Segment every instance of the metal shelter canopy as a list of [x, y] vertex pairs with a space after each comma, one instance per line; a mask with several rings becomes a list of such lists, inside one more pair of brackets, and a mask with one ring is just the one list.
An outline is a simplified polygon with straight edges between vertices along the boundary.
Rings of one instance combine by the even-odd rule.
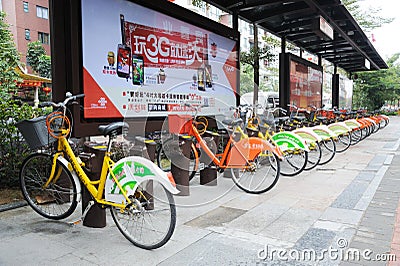
[[[299, 47], [307, 51], [322, 57], [332, 63], [348, 72], [355, 72], [360, 71], [386, 69], [388, 66], [378, 53], [358, 24], [345, 7], [340, 0], [224, 0], [204, 0], [207, 2], [231, 14], [236, 14], [242, 19], [250, 23], [254, 23], [258, 26], [281, 38], [284, 38]], [[321, 17], [326, 20], [333, 29], [334, 35], [333, 40], [327, 38], [316, 31], [315, 22]], [[366, 67], [366, 58], [370, 64], [370, 68]]]

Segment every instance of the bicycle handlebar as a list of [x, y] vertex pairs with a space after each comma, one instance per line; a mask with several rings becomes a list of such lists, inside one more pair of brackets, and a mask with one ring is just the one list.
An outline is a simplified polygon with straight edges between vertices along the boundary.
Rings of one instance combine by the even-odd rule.
[[49, 106], [58, 107], [64, 107], [69, 103], [67, 102], [78, 100], [76, 99], [82, 98], [86, 95], [85, 94], [81, 94], [73, 95], [69, 92], [67, 92], [66, 95], [67, 98], [62, 102], [57, 103], [53, 102], [44, 102], [40, 104], [39, 103], [39, 107], [45, 107]]

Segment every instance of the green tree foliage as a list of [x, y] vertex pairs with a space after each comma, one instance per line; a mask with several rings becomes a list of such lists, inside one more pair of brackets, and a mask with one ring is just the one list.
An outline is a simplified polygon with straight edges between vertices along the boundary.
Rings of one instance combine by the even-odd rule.
[[378, 7], [377, 8], [369, 7], [368, 10], [363, 10], [359, 4], [360, 0], [344, 0], [342, 1], [348, 10], [356, 20], [365, 32], [371, 32], [373, 29], [378, 28], [385, 24], [392, 22], [395, 18], [385, 18], [379, 15], [382, 9]]
[[19, 81], [19, 77], [15, 70], [18, 65], [20, 58], [17, 50], [13, 41], [12, 34], [10, 33], [8, 24], [4, 22], [5, 14], [2, 12], [0, 12], [0, 98], [2, 102], [9, 99], [12, 92], [16, 91], [16, 81]]
[[8, 24], [4, 22], [5, 14], [0, 11], [0, 141], [0, 188], [9, 187], [14, 187], [18, 185], [18, 178], [19, 168], [24, 158], [29, 151], [27, 146], [18, 131], [15, 125], [17, 121], [30, 118], [42, 111], [31, 107], [25, 104], [21, 104], [13, 99], [12, 96], [16, 91], [17, 87], [17, 81], [21, 81], [15, 70], [19, 63], [20, 58], [10, 33]]
[[43, 77], [50, 78], [51, 80], [51, 57], [47, 55], [41, 55], [39, 58], [37, 68], [37, 70], [40, 76]]
[[370, 110], [375, 110], [380, 108], [384, 105], [385, 101], [393, 101], [400, 98], [400, 59], [399, 61], [400, 54], [396, 54], [387, 60], [389, 68], [384, 70], [357, 73], [357, 78], [355, 81], [353, 104], [355, 108], [366, 108]]
[[38, 41], [34, 41], [36, 42], [32, 42], [28, 43], [27, 52], [27, 62], [32, 68], [32, 70], [38, 74], [40, 74], [40, 70], [44, 71], [45, 73], [45, 70], [43, 70], [43, 62], [40, 61], [42, 57], [42, 61], [44, 60], [43, 58], [46, 54], [46, 52], [44, 48], [40, 42]]

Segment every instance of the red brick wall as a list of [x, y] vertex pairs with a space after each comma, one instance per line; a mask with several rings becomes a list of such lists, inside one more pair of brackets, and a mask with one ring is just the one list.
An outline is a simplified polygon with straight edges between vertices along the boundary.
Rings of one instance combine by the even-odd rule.
[[[37, 16], [37, 6], [48, 8], [48, 0], [7, 0], [3, 2], [3, 11], [5, 11], [7, 15], [7, 22], [11, 24], [10, 29], [14, 36], [15, 42], [18, 50], [21, 54], [21, 62], [26, 63], [27, 44], [38, 40], [38, 32], [41, 32], [50, 34], [50, 29], [49, 22], [50, 14], [48, 14], [48, 19], [44, 19]], [[29, 6], [29, 13], [24, 12], [23, 6], [23, 2], [28, 2]], [[25, 29], [29, 29], [31, 39], [26, 41], [25, 37]], [[50, 55], [50, 44], [43, 44], [47, 55]]]

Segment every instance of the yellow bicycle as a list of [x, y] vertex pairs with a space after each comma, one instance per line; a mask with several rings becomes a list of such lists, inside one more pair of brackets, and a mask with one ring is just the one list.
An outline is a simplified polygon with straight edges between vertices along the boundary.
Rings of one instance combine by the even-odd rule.
[[[60, 110], [52, 113], [46, 117], [42, 117], [33, 121], [23, 121], [17, 124], [22, 134], [30, 146], [35, 148], [46, 145], [56, 147], [55, 151], [41, 150], [32, 154], [25, 159], [20, 170], [20, 185], [23, 195], [30, 206], [39, 214], [47, 218], [56, 220], [63, 219], [71, 215], [76, 209], [81, 197], [81, 183], [88, 189], [92, 198], [82, 216], [82, 221], [92, 205], [97, 204], [104, 208], [110, 207], [112, 217], [118, 228], [125, 237], [136, 246], [146, 249], [153, 249], [163, 246], [172, 236], [176, 222], [176, 210], [172, 194], [178, 194], [172, 175], [164, 172], [153, 163], [145, 158], [134, 156], [127, 157], [115, 162], [110, 159], [111, 153], [111, 144], [116, 137], [129, 128], [128, 124], [121, 122], [114, 122], [108, 125], [99, 126], [100, 133], [109, 139], [103, 162], [100, 179], [96, 181], [90, 180], [84, 170], [85, 164], [74, 152], [70, 145], [68, 138], [72, 123], [66, 115], [67, 104], [85, 96], [83, 94], [74, 96], [67, 92], [67, 98], [61, 103], [47, 103]], [[51, 134], [45, 138], [42, 133], [47, 131]], [[31, 138], [39, 140], [40, 145], [35, 141]]]

